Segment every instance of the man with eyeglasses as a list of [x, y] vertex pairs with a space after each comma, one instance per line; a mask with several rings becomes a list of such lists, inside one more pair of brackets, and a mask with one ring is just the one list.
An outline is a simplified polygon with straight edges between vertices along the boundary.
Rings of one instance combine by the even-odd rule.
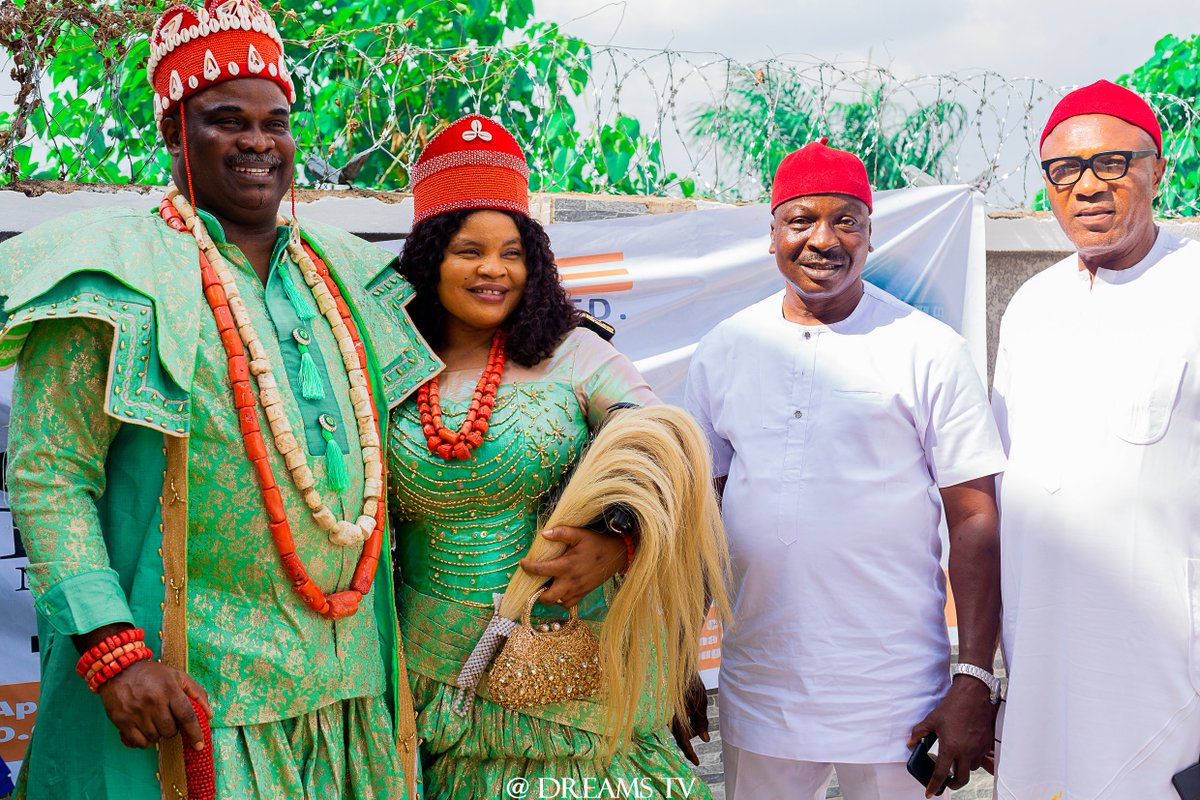
[[992, 403], [1009, 458], [1001, 488], [1003, 644], [1011, 678], [1000, 737], [996, 796], [1003, 799], [1175, 800], [1171, 777], [1200, 757], [1200, 419], [1200, 244], [1158, 228], [1151, 207], [1166, 168], [1159, 122], [1142, 97], [1104, 80], [1070, 93], [1055, 107], [1041, 137], [1041, 156], [1049, 205], [1077, 253], [1032, 278], [1014, 296], [1002, 321]]

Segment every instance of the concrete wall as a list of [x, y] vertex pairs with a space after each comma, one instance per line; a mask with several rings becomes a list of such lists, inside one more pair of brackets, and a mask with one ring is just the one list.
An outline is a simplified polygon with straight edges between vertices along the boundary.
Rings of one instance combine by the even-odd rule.
[[[993, 212], [987, 219], [985, 230], [987, 249], [987, 302], [989, 379], [994, 361], [1000, 317], [1016, 289], [1032, 275], [1067, 256], [1073, 249], [1051, 216], [1044, 212]], [[153, 209], [161, 197], [162, 187], [82, 184], [33, 181], [16, 183], [0, 190], [0, 241], [57, 216], [82, 209], [111, 205], [123, 205]], [[413, 204], [410, 195], [359, 190], [330, 192], [301, 190], [298, 194], [298, 215], [335, 225], [372, 241], [401, 238], [412, 228]], [[625, 197], [567, 194], [532, 194], [530, 211], [542, 224], [561, 223], [695, 210], [708, 202], [651, 197]], [[1187, 222], [1175, 220], [1163, 222], [1164, 227], [1200, 240], [1200, 221]]]

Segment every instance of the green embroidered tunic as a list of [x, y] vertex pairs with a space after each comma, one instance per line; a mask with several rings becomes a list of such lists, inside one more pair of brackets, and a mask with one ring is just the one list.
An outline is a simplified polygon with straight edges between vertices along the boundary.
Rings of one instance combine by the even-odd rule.
[[[278, 562], [254, 470], [244, 451], [216, 324], [200, 291], [196, 243], [151, 215], [112, 210], [81, 214], [0, 245], [5, 301], [0, 360], [18, 361], [10, 434], [12, 509], [30, 558], [29, 577], [39, 616], [43, 682], [38, 725], [25, 762], [22, 791], [30, 798], [159, 796], [154, 752], [123, 748], [99, 701], [73, 672], [77, 654], [68, 637], [111, 623], [131, 622], [146, 629], [148, 644], [158, 653], [163, 604], [177, 591], [187, 591], [189, 670], [213, 702], [219, 796], [284, 797], [310, 779], [280, 760], [279, 744], [306, 740], [321, 781], [362, 783], [356, 797], [397, 796], [396, 759], [360, 752], [362, 768], [380, 761], [380, 775], [349, 777], [328, 750], [343, 733], [355, 750], [394, 752], [389, 709], [397, 643], [386, 547], [374, 586], [357, 615], [331, 622], [304, 607]], [[217, 220], [200, 212], [232, 271], [278, 379], [288, 418], [303, 445], [325, 502], [339, 518], [356, 518], [362, 503], [363, 470], [348, 383], [335, 340], [285, 249], [287, 230], [281, 227], [265, 287], [237, 248], [226, 243]], [[359, 329], [373, 337], [373, 378], [381, 415], [440, 367], [402, 310], [412, 290], [389, 265], [392, 256], [332, 228], [305, 226], [355, 310]], [[315, 523], [276, 449], [267, 445], [300, 555], [314, 581], [328, 593], [348, 587], [360, 550], [333, 545]], [[189, 436], [187, 587], [164, 587], [160, 546], [165, 434]], [[349, 480], [344, 492], [329, 487], [329, 458], [342, 458]], [[298, 378], [305, 349], [320, 381], [303, 396]], [[317, 421], [325, 413], [337, 423], [328, 445]], [[256, 747], [270, 769], [250, 768]]]
[[[608, 765], [603, 764], [602, 709], [592, 700], [558, 704], [520, 712], [507, 710], [487, 699], [485, 682], [468, 717], [453, 711], [456, 676], [491, 615], [493, 592], [502, 592], [532, 541], [545, 500], [581, 454], [589, 436], [615, 402], [657, 402], [633, 365], [594, 333], [578, 328], [566, 338], [550, 359], [530, 370], [508, 362], [484, 443], [471, 461], [444, 461], [429, 454], [414, 399], [392, 413], [388, 441], [393, 513], [397, 522], [398, 599], [405, 651], [418, 716], [426, 800], [489, 800], [505, 796], [514, 778], [528, 780], [529, 796], [560, 796], [570, 779], [579, 793], [590, 779], [593, 797], [709, 797], [706, 789], [684, 761], [666, 729], [667, 720], [642, 713], [631, 746]], [[479, 371], [458, 371], [442, 375], [439, 382], [444, 425], [453, 429], [463, 422]], [[582, 602], [579, 615], [594, 622], [604, 618], [606, 584]], [[542, 618], [561, 616], [562, 609], [538, 607]], [[619, 781], [637, 793], [614, 794]]]

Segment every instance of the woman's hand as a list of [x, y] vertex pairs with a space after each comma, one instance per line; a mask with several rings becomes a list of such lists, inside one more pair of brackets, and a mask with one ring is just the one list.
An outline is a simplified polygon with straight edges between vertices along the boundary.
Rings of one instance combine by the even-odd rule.
[[619, 536], [578, 527], [560, 526], [544, 531], [541, 535], [550, 540], [567, 544], [567, 550], [561, 556], [545, 561], [532, 561], [526, 557], [518, 563], [528, 574], [553, 578], [552, 582], [539, 599], [538, 603], [547, 604], [559, 603], [567, 607], [577, 605], [586, 595], [594, 590], [624, 567], [626, 562], [626, 547], [623, 539]]

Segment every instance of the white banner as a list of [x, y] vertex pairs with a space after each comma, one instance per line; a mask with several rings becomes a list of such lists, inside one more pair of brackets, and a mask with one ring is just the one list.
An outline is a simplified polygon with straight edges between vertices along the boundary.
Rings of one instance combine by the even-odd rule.
[[[691, 212], [547, 226], [565, 283], [578, 307], [617, 327], [616, 346], [635, 360], [654, 389], [667, 401], [680, 403], [688, 362], [698, 340], [716, 324], [741, 309], [781, 290], [782, 282], [767, 246], [771, 214], [765, 205], [720, 207]], [[986, 375], [984, 214], [982, 204], [966, 187], [934, 187], [880, 192], [875, 196], [872, 239], [874, 248], [864, 274], [868, 280], [958, 329], [969, 341], [981, 375]], [[38, 668], [35, 618], [18, 534], [13, 530], [4, 483], [0, 487], [0, 653], [0, 755], [15, 771], [31, 733], [36, 712]], [[706, 678], [712, 686], [720, 651], [719, 626], [711, 619], [701, 642]], [[12, 371], [0, 374], [0, 453], [6, 450]], [[383, 245], [398, 251], [402, 242], [387, 242]]]

